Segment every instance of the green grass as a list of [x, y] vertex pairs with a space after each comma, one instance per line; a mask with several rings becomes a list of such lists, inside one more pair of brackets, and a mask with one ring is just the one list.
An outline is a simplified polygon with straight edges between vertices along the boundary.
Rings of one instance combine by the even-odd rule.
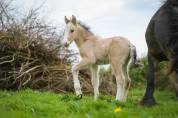
[[[156, 91], [156, 98], [159, 103], [155, 106], [150, 108], [138, 106], [137, 104], [143, 93], [143, 89], [134, 89], [130, 90], [128, 99], [126, 103], [121, 103], [114, 100], [114, 97], [101, 95], [98, 101], [94, 101], [92, 96], [85, 96], [80, 100], [76, 99], [73, 94], [57, 94], [49, 92], [39, 92], [28, 89], [27, 90], [23, 90], [16, 92], [0, 91], [0, 118], [178, 118], [178, 101], [173, 92], [167, 91]], [[122, 108], [122, 112], [114, 113], [114, 109], [118, 107]]]

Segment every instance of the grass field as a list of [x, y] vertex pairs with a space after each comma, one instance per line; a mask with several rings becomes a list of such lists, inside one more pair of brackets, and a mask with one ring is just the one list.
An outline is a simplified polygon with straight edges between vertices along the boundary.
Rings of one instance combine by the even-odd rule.
[[[126, 103], [120, 103], [114, 100], [114, 97], [109, 96], [101, 95], [98, 101], [94, 101], [92, 96], [85, 96], [80, 100], [76, 99], [73, 94], [57, 94], [49, 92], [41, 92], [35, 91], [28, 89], [15, 92], [4, 91], [0, 91], [0, 118], [178, 118], [178, 101], [176, 97], [173, 92], [167, 91], [156, 91], [156, 98], [158, 102], [158, 105], [149, 108], [145, 107], [138, 106], [137, 104], [143, 93], [143, 89], [134, 89], [130, 90], [128, 99]], [[116, 108], [120, 108], [121, 110], [117, 112], [113, 112]]]

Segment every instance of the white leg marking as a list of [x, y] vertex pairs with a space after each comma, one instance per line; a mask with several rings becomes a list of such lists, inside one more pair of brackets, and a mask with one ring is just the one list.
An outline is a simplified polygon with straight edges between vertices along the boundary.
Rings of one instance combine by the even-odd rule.
[[74, 82], [74, 86], [75, 90], [77, 96], [82, 94], [82, 93], [79, 80], [78, 78], [78, 74], [79, 70], [91, 64], [91, 60], [87, 59], [84, 59], [80, 61], [79, 64], [76, 65], [72, 67], [72, 73]]
[[120, 72], [116, 74], [116, 78], [117, 88], [116, 100], [123, 101], [125, 101], [125, 96], [124, 98], [126, 90], [125, 89], [125, 77], [123, 73], [122, 66], [121, 64], [120, 71]]
[[[123, 86], [123, 90], [124, 88], [123, 95], [124, 93], [123, 97], [123, 101], [127, 100], [125, 99], [125, 95], [127, 91], [126, 90], [126, 81], [127, 83], [126, 78], [125, 72], [122, 71], [125, 71], [122, 66], [121, 73], [122, 73], [121, 76], [122, 74]], [[124, 65], [123, 64], [123, 66], [124, 66]]]
[[122, 91], [123, 86], [122, 88], [121, 77], [121, 70], [120, 69], [122, 68], [118, 67], [117, 66], [117, 65], [112, 64], [111, 66], [115, 76], [117, 88], [116, 92], [117, 90], [116, 95], [116, 100], [117, 100], [121, 101], [122, 99], [121, 100], [122, 95], [123, 94], [121, 94], [123, 90]]
[[91, 73], [91, 78], [92, 76], [91, 81], [91, 82], [93, 86], [94, 92], [94, 98], [96, 101], [99, 95], [99, 70], [97, 65], [94, 65], [90, 67]]
[[118, 86], [117, 84], [117, 91], [116, 100], [120, 101], [124, 101], [124, 96], [123, 98], [125, 91], [125, 90], [123, 86], [124, 85], [119, 84]]
[[[125, 95], [125, 88], [124, 88], [124, 84], [126, 83], [124, 81], [123, 79], [122, 76], [119, 77], [116, 77], [116, 81], [117, 81], [117, 95], [116, 95], [116, 100], [119, 100], [119, 101], [124, 101], [124, 95]], [[121, 74], [122, 75], [122, 74]]]
[[75, 92], [77, 96], [82, 94], [82, 93], [79, 80], [78, 77], [78, 70], [76, 68], [77, 65], [72, 67], [72, 72], [74, 84]]

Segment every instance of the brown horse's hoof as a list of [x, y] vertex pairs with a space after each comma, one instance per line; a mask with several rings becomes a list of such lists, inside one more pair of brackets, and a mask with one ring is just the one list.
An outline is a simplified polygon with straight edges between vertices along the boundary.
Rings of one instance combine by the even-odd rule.
[[178, 99], [178, 91], [176, 91], [175, 94]]
[[144, 106], [150, 107], [156, 105], [157, 104], [154, 98], [145, 99], [143, 98], [139, 103], [139, 105]]

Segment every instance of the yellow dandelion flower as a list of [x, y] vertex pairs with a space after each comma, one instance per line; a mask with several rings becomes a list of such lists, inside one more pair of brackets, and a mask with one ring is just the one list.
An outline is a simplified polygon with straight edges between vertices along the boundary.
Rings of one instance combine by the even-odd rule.
[[114, 109], [114, 112], [121, 112], [122, 111], [121, 107], [118, 107]]

